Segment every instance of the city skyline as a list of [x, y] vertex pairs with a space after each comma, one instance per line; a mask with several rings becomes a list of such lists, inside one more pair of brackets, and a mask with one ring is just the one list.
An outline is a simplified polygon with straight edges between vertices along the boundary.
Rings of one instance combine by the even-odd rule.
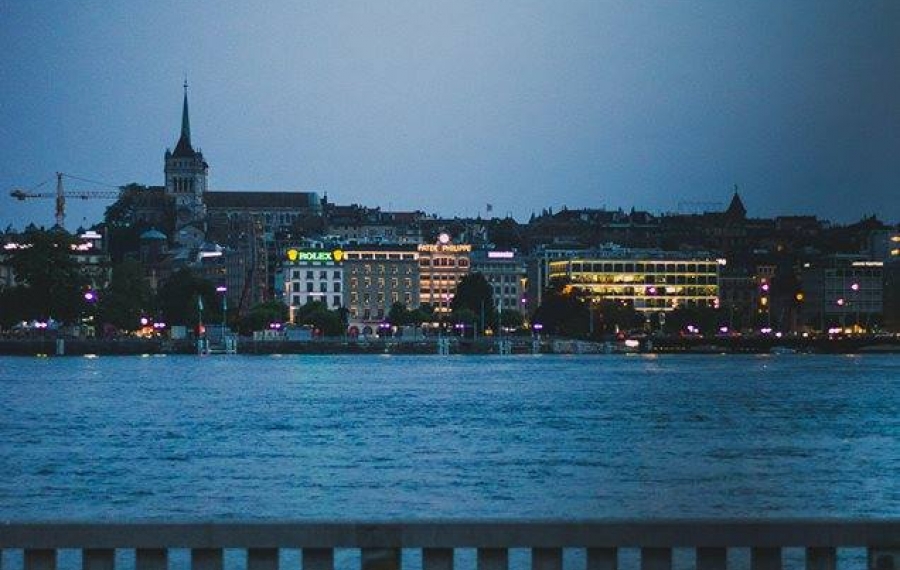
[[[8, 191], [33, 186], [61, 171], [112, 184], [163, 184], [163, 152], [177, 141], [183, 78], [188, 75], [194, 140], [210, 163], [210, 190], [314, 191], [339, 204], [357, 203], [397, 210], [421, 210], [450, 217], [484, 215], [487, 202], [495, 215], [524, 219], [546, 207], [638, 208], [657, 213], [677, 210], [679, 201], [727, 202], [736, 183], [752, 218], [807, 213], [844, 224], [874, 213], [889, 223], [900, 219], [896, 192], [900, 163], [890, 159], [900, 151], [900, 105], [896, 100], [900, 46], [900, 7], [891, 3], [849, 4], [832, 2], [797, 8], [766, 3], [752, 6], [679, 9], [659, 3], [619, 6], [572, 2], [559, 7], [504, 5], [488, 8], [469, 3], [423, 7], [405, 3], [363, 8], [277, 4], [268, 16], [246, 8], [224, 7], [212, 15], [191, 4], [178, 11], [173, 3], [81, 9], [40, 2], [4, 7], [1, 120], [8, 129], [2, 143], [0, 226], [53, 225], [52, 200], [15, 202]], [[100, 222], [106, 202], [70, 202], [69, 228]]]

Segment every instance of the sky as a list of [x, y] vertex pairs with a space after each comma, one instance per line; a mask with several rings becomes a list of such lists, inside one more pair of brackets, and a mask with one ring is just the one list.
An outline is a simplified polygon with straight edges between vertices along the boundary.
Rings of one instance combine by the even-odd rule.
[[[8, 194], [12, 188], [32, 188], [60, 171], [110, 185], [163, 183], [163, 154], [179, 137], [183, 79], [189, 82], [192, 140], [208, 160], [210, 190], [316, 191], [338, 204], [356, 203], [396, 210], [421, 210], [446, 216], [484, 215], [489, 202], [495, 215], [512, 215], [521, 220], [548, 207], [636, 208], [658, 213], [703, 208], [703, 203], [727, 204], [736, 183], [751, 217], [805, 214], [847, 223], [873, 213], [888, 221], [900, 221], [900, 2], [819, 0], [731, 2], [691, 1], [372, 0], [367, 2], [280, 0], [257, 2], [0, 0], [0, 228], [53, 224], [53, 200], [14, 201]], [[69, 201], [68, 229], [98, 222], [108, 201]], [[72, 179], [71, 191], [106, 188]]]

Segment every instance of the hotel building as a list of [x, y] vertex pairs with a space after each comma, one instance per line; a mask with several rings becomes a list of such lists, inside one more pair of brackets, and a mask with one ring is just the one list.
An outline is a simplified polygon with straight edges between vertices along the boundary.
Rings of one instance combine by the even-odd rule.
[[346, 280], [344, 296], [344, 306], [348, 309], [351, 326], [357, 326], [365, 333], [365, 327], [373, 327], [384, 320], [394, 303], [403, 303], [409, 310], [419, 307], [419, 254], [416, 249], [399, 246], [359, 246], [344, 253], [344, 273]]
[[441, 233], [436, 244], [422, 244], [418, 246], [420, 277], [420, 302], [424, 304], [428, 303], [433, 307], [436, 315], [446, 314], [451, 311], [450, 306], [460, 280], [469, 273], [471, 245], [467, 244], [454, 244], [448, 234]]
[[525, 316], [530, 308], [528, 301], [527, 288], [527, 263], [516, 251], [490, 251], [478, 250], [471, 253], [471, 273], [481, 273], [493, 289], [494, 308], [501, 306], [503, 311], [519, 311]]
[[288, 248], [276, 280], [282, 285], [283, 299], [289, 308], [290, 321], [294, 322], [294, 316], [299, 308], [312, 300], [323, 302], [329, 309], [334, 310], [343, 306], [344, 254], [343, 250], [310, 249]]

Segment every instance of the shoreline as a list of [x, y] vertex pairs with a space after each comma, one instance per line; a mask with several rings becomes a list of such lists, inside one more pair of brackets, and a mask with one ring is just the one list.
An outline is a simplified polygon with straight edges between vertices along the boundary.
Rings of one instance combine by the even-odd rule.
[[[627, 347], [618, 342], [596, 342], [567, 339], [543, 339], [537, 341], [529, 337], [506, 337], [510, 354], [616, 355], [627, 354], [848, 354], [900, 354], [900, 337], [852, 337], [832, 339], [794, 338], [699, 338], [655, 337], [641, 340], [637, 347]], [[197, 348], [194, 340], [130, 339], [60, 339], [48, 337], [29, 339], [0, 339], [0, 356], [54, 357], [59, 356], [88, 356], [197, 355]], [[439, 351], [438, 339], [405, 340], [392, 338], [365, 340], [324, 339], [300, 341], [262, 341], [242, 337], [238, 342], [237, 353], [243, 355], [301, 355], [360, 354], [437, 355]], [[497, 339], [480, 339], [476, 341], [451, 337], [449, 341], [449, 355], [496, 355], [501, 353]]]

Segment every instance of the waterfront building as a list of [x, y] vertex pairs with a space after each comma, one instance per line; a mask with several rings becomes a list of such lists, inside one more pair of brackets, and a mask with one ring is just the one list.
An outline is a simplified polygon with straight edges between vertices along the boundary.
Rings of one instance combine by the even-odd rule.
[[503, 311], [517, 311], [527, 316], [529, 309], [527, 286], [527, 265], [523, 256], [514, 251], [477, 250], [472, 252], [470, 259], [471, 265], [471, 273], [481, 273], [493, 289], [493, 302], [494, 308], [501, 307]]
[[331, 310], [339, 309], [343, 306], [344, 254], [343, 250], [288, 248], [284, 253], [280, 267], [276, 271], [275, 282], [281, 292], [283, 302], [289, 307], [289, 318], [293, 323], [295, 312], [309, 301], [321, 301]]
[[403, 303], [408, 310], [418, 308], [420, 303], [419, 283], [420, 279], [418, 250], [412, 247], [368, 245], [355, 247], [344, 252], [344, 273], [345, 277], [344, 306], [348, 309], [349, 325], [366, 334], [372, 333], [388, 314], [392, 305], [396, 303]]
[[441, 233], [436, 243], [418, 245], [420, 276], [420, 303], [432, 305], [437, 316], [451, 312], [450, 306], [454, 296], [459, 282], [470, 270], [470, 255], [472, 248], [470, 244], [455, 244], [447, 233]]
[[882, 323], [884, 294], [884, 262], [870, 260], [851, 255], [833, 255], [816, 262], [804, 263], [801, 273], [801, 317], [803, 325], [812, 330], [824, 331], [837, 328], [856, 332], [870, 331]]
[[642, 313], [666, 312], [681, 307], [718, 307], [720, 260], [700, 255], [688, 256], [680, 252], [664, 252], [656, 250], [633, 250], [622, 248], [608, 248], [584, 253], [567, 259], [549, 262], [548, 276], [550, 281], [562, 284], [577, 294], [594, 302], [609, 300], [626, 303]]

